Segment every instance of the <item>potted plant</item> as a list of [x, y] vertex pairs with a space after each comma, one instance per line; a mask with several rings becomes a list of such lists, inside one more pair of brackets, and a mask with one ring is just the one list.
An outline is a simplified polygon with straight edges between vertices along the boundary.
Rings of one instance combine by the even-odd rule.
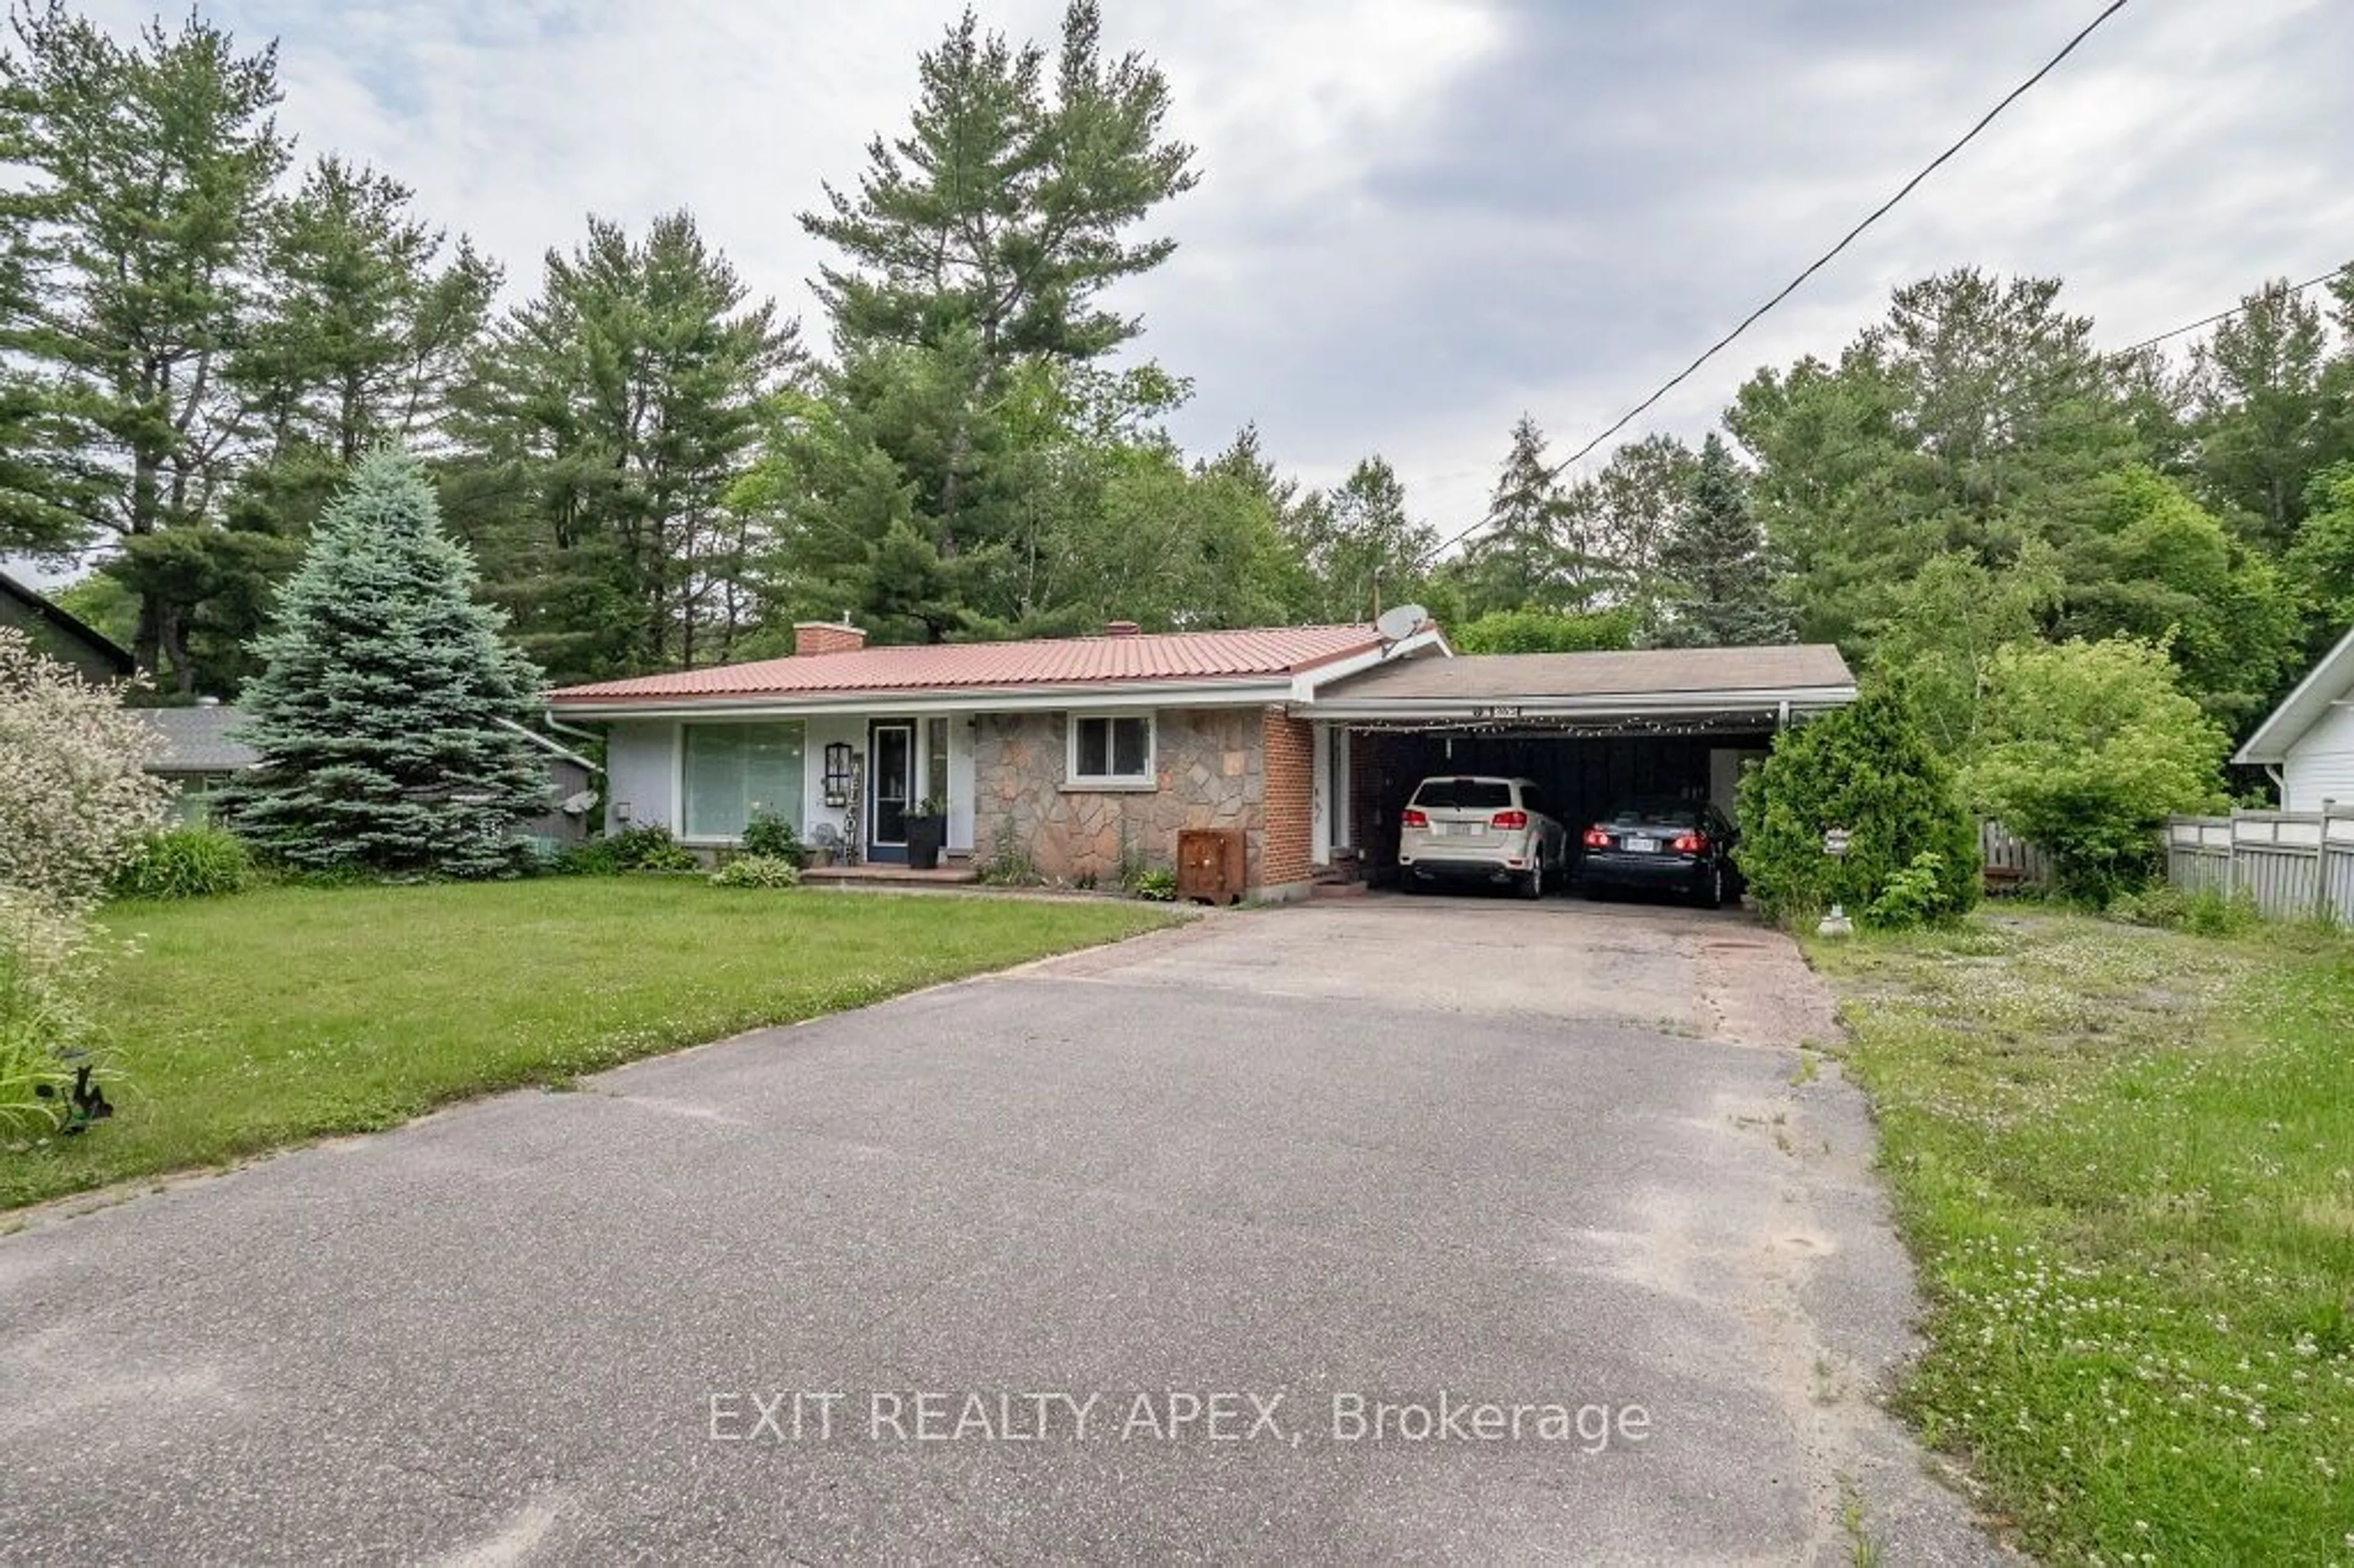
[[939, 795], [928, 795], [919, 801], [906, 821], [908, 864], [913, 870], [937, 869], [945, 840], [947, 803]]

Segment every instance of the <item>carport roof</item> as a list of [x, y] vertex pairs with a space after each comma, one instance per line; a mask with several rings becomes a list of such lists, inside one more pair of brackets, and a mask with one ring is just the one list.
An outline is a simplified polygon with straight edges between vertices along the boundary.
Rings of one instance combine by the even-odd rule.
[[1855, 697], [1854, 677], [1838, 650], [1829, 644], [1590, 652], [1427, 657], [1385, 664], [1330, 683], [1302, 710], [1314, 716], [1373, 719], [1459, 719], [1686, 715], [1735, 710], [1813, 712], [1846, 705]]

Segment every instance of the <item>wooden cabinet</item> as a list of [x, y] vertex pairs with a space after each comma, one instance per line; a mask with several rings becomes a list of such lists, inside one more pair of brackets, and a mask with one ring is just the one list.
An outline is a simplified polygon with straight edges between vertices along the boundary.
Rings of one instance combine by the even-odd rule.
[[1178, 894], [1181, 898], [1226, 904], [1240, 900], [1246, 884], [1245, 833], [1238, 830], [1215, 829], [1181, 830], [1178, 841]]

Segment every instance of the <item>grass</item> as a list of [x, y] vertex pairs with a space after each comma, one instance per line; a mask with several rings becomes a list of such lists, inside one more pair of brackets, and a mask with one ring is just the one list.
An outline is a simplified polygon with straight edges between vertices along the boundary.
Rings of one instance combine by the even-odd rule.
[[1849, 1070], [1872, 1096], [1882, 1127], [1883, 1160], [1930, 1298], [1926, 1351], [1902, 1393], [1902, 1405], [1933, 1445], [1962, 1457], [1985, 1504], [2031, 1552], [2061, 1563], [2354, 1563], [2354, 944], [2319, 932], [2278, 929], [2222, 940], [2056, 915], [1976, 921], [1953, 932], [1810, 943], [1810, 956], [1840, 991], [1853, 1036]]
[[106, 1053], [121, 1072], [115, 1118], [85, 1136], [0, 1149], [0, 1209], [125, 1180], [211, 1165], [320, 1136], [387, 1128], [449, 1101], [521, 1085], [550, 1083], [758, 1025], [800, 1021], [935, 983], [1138, 933], [1169, 922], [1165, 911], [1103, 902], [720, 890], [698, 878], [626, 877], [343, 889], [274, 888], [221, 899], [111, 906], [105, 923], [135, 948], [111, 964], [98, 1013]]

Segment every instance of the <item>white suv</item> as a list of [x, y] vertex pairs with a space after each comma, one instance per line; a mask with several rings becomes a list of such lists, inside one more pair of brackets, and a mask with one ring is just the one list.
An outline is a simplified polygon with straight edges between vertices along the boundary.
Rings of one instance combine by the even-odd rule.
[[1549, 880], [1559, 879], [1566, 869], [1567, 832], [1547, 811], [1541, 787], [1527, 779], [1454, 776], [1426, 779], [1418, 786], [1402, 815], [1399, 856], [1402, 887], [1417, 893], [1443, 881], [1512, 885], [1528, 898], [1542, 898]]

